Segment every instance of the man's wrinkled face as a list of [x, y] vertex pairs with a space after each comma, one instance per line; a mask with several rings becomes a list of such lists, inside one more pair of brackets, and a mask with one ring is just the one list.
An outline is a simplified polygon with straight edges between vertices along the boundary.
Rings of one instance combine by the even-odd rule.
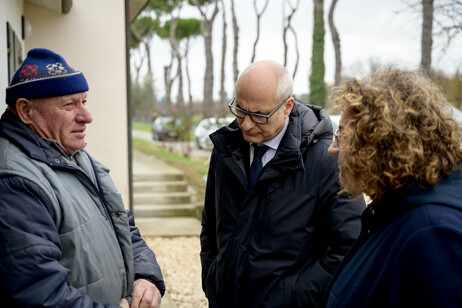
[[86, 106], [87, 98], [87, 94], [84, 92], [70, 95], [31, 100], [32, 104], [31, 111], [31, 119], [30, 128], [40, 136], [50, 139], [56, 140], [68, 154], [72, 154], [85, 146], [86, 124], [92, 123], [92, 117]]
[[[245, 140], [252, 143], [262, 143], [270, 140], [277, 136], [284, 126], [285, 120], [289, 115], [293, 106], [293, 98], [291, 97], [285, 100], [286, 102], [277, 110], [272, 115], [268, 120], [266, 125], [254, 123], [249, 115], [243, 119], [237, 118], [237, 121], [243, 134]], [[281, 102], [268, 99], [256, 100], [246, 99], [241, 96], [236, 96], [236, 100], [235, 103], [237, 107], [248, 112], [256, 113], [264, 115], [270, 114]]]
[[[289, 117], [294, 104], [294, 99], [291, 95], [292, 87], [292, 80], [288, 77], [287, 73], [281, 65], [273, 61], [261, 61], [253, 64], [241, 74], [236, 84], [235, 93], [234, 106], [240, 109], [242, 114], [236, 118], [244, 138], [247, 142], [254, 143], [261, 143], [269, 141], [278, 135], [284, 127], [286, 119]], [[256, 116], [257, 121], [252, 121], [252, 114], [258, 114], [264, 116], [269, 116], [268, 122], [259, 120]], [[267, 124], [258, 124], [263, 122]]]

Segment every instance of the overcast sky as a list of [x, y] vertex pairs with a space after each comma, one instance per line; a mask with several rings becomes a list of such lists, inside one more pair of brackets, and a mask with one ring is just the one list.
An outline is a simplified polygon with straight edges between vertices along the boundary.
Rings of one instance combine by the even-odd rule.
[[[360, 77], [369, 70], [369, 62], [374, 61], [385, 65], [391, 63], [409, 68], [416, 68], [420, 62], [421, 17], [407, 9], [403, 0], [338, 0], [334, 16], [335, 24], [341, 40], [342, 68], [344, 73]], [[308, 77], [310, 72], [311, 50], [312, 46], [313, 6], [311, 0], [300, 0], [299, 10], [294, 15], [292, 24], [297, 34], [300, 57], [297, 74], [294, 80], [294, 95], [308, 93]], [[283, 0], [271, 0], [261, 19], [261, 31], [256, 53], [256, 60], [271, 59], [283, 63], [284, 50], [282, 36]], [[256, 18], [253, 6], [253, 0], [235, 0], [235, 5], [239, 27], [239, 46], [238, 63], [240, 72], [250, 64], [253, 45], [256, 35]], [[435, 38], [432, 59], [432, 66], [449, 74], [462, 69], [462, 39], [455, 40], [447, 51], [443, 51], [443, 39]], [[190, 70], [194, 99], [203, 99], [203, 82], [205, 66], [204, 45], [202, 38], [198, 37], [193, 41], [190, 53]], [[169, 44], [155, 37], [152, 48], [152, 56], [158, 99], [164, 95], [163, 66], [170, 61]], [[213, 46], [215, 79], [214, 96], [218, 98], [220, 74], [222, 29], [221, 11], [214, 22]], [[335, 65], [333, 48], [327, 18], [330, 2], [326, 0], [325, 5], [325, 56], [326, 72], [325, 79], [328, 84], [333, 82]], [[228, 23], [228, 47], [226, 59], [226, 90], [230, 98], [233, 94], [234, 89], [232, 67], [232, 58], [233, 38], [230, 6], [226, 11]], [[295, 60], [294, 38], [289, 37], [288, 69], [293, 72]], [[199, 17], [197, 8], [183, 8], [181, 17]], [[257, 0], [257, 4], [262, 7], [264, 0]], [[177, 89], [172, 92], [175, 98]], [[287, 7], [284, 12], [290, 12]], [[290, 0], [295, 4], [296, 0]]]

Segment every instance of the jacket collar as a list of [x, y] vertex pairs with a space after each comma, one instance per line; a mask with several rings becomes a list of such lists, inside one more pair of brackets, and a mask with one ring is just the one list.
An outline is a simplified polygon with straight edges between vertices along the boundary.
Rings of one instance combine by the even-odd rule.
[[65, 164], [69, 159], [69, 157], [53, 146], [51, 146], [50, 142], [59, 146], [56, 141], [52, 140], [49, 142], [32, 131], [14, 115], [7, 109], [1, 117], [0, 124], [0, 136], [2, 136], [21, 149], [26, 155], [35, 160], [41, 161], [53, 165], [58, 165]]
[[[280, 144], [275, 156], [268, 166], [273, 168], [281, 172], [294, 171], [300, 169], [304, 169], [303, 162], [301, 158], [302, 154], [309, 145], [316, 142], [320, 138], [332, 138], [332, 125], [327, 113], [322, 107], [307, 105], [296, 101], [289, 117], [289, 124]], [[215, 146], [215, 150], [226, 157], [234, 155], [245, 161], [248, 160], [248, 153], [249, 143], [243, 139], [242, 133], [236, 120], [228, 126], [220, 129], [210, 135], [210, 137]]]
[[383, 226], [388, 224], [396, 218], [413, 209], [426, 204], [433, 204], [455, 208], [462, 211], [462, 207], [460, 203], [462, 196], [460, 189], [462, 186], [462, 172], [454, 172], [448, 177], [441, 180], [433, 187], [429, 189], [424, 189], [416, 186], [395, 190], [387, 193], [382, 203], [372, 203], [367, 207], [362, 216], [362, 223], [365, 230], [369, 233], [373, 232]]

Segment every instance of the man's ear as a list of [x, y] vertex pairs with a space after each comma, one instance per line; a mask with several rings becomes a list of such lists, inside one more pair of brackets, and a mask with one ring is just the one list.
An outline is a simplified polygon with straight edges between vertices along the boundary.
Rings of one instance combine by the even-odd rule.
[[284, 112], [284, 118], [287, 118], [291, 112], [292, 109], [294, 105], [294, 98], [291, 96], [286, 103], [284, 109], [285, 107]]
[[16, 107], [15, 107], [17, 115], [24, 124], [28, 125], [32, 123], [32, 118], [34, 110], [33, 106], [31, 101], [24, 98], [19, 98], [16, 102]]

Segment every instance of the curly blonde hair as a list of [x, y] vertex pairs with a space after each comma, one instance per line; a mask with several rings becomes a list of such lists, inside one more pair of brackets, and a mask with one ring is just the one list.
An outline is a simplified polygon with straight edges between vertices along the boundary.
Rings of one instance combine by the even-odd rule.
[[343, 187], [343, 191], [355, 196], [362, 192], [370, 196], [374, 201], [379, 202], [383, 199], [387, 192], [416, 185], [425, 189], [432, 187], [441, 179], [461, 168], [457, 164], [462, 161], [461, 136], [457, 123], [452, 117], [450, 106], [441, 90], [422, 72], [390, 68], [370, 74], [361, 80], [352, 79], [332, 93], [330, 98], [340, 110], [351, 116], [339, 135], [339, 145], [342, 156], [340, 167], [340, 178]]

